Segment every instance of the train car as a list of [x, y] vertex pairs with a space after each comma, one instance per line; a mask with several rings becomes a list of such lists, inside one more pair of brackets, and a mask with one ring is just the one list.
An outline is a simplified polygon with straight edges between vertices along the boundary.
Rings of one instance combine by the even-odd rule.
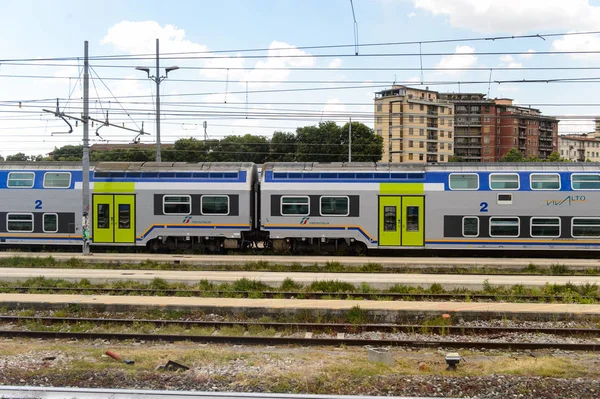
[[315, 252], [352, 250], [360, 253], [366, 250], [393, 249], [399, 250], [432, 249], [444, 250], [453, 249], [470, 250], [493, 249], [541, 250], [600, 249], [600, 213], [594, 203], [600, 198], [600, 172], [597, 164], [535, 164], [521, 163], [421, 165], [391, 164], [336, 164], [282, 163], [265, 165], [261, 181], [261, 228], [269, 234], [274, 249], [281, 252], [310, 250]]
[[[215, 251], [225, 248], [241, 248], [256, 230], [254, 186], [257, 180], [256, 166], [251, 163], [203, 163], [197, 164], [175, 163], [114, 163], [93, 164], [90, 174], [90, 202], [89, 223], [91, 235], [91, 245], [136, 247], [147, 246], [154, 250], [186, 248]], [[0, 242], [7, 244], [52, 245], [80, 245], [82, 234], [82, 173], [77, 164], [50, 163], [3, 163], [0, 172]]]

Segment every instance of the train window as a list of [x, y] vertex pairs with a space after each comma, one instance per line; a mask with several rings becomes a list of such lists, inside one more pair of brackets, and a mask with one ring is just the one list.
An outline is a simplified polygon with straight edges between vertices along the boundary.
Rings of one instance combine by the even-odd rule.
[[35, 174], [32, 172], [10, 172], [8, 175], [7, 187], [12, 188], [30, 188], [34, 186], [34, 182]]
[[495, 237], [519, 237], [519, 217], [491, 217], [490, 220], [490, 236]]
[[53, 213], [47, 213], [43, 214], [43, 232], [48, 233], [54, 233], [58, 232], [58, 215]]
[[530, 176], [531, 182], [531, 190], [560, 190], [560, 176], [557, 174], [533, 174], [533, 172]]
[[479, 218], [477, 217], [463, 217], [462, 232], [463, 236], [466, 237], [478, 237], [479, 235]]
[[177, 196], [173, 195], [165, 195], [163, 198], [163, 212], [166, 216], [167, 214], [174, 215], [189, 215], [191, 212], [191, 196], [187, 195], [181, 195]]
[[479, 176], [476, 174], [456, 174], [452, 173], [449, 177], [449, 186], [451, 190], [478, 190], [479, 186]]
[[13, 213], [7, 213], [7, 228], [8, 232], [33, 232], [33, 214]]
[[326, 197], [324, 196], [320, 198], [320, 211], [322, 216], [328, 215], [339, 216], [349, 216], [349, 197]]
[[110, 227], [110, 205], [108, 204], [97, 204], [97, 228], [100, 229], [109, 229]]
[[572, 237], [600, 237], [600, 218], [572, 218]]
[[406, 232], [417, 232], [420, 230], [419, 225], [419, 206], [406, 206]]
[[131, 227], [131, 209], [130, 204], [119, 204], [118, 207], [118, 228], [121, 229], [130, 229]]
[[490, 188], [493, 190], [508, 190], [512, 189], [519, 190], [519, 174], [501, 174], [491, 173], [490, 176]]
[[542, 218], [533, 217], [531, 220], [531, 237], [560, 237], [560, 218]]
[[600, 189], [600, 174], [572, 174], [571, 176], [572, 190], [596, 190]]
[[201, 213], [204, 215], [225, 215], [229, 214], [229, 196], [224, 195], [218, 196], [210, 196], [206, 195], [201, 197]]
[[44, 174], [43, 188], [69, 188], [71, 183], [71, 173], [67, 172], [48, 172]]
[[502, 205], [510, 205], [513, 203], [512, 200], [513, 199], [512, 194], [507, 194], [501, 193], [503, 194], [498, 194], [497, 199], [497, 204]]
[[397, 223], [396, 213], [397, 209], [396, 206], [384, 206], [384, 231], [397, 231], [397, 226], [396, 221]]
[[309, 214], [309, 197], [281, 197], [281, 215], [296, 215], [304, 216]]

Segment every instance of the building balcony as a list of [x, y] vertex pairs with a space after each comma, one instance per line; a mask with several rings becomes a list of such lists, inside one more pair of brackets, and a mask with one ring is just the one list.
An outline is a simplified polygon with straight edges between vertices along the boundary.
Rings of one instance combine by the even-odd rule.
[[432, 144], [428, 143], [427, 148], [427, 152], [433, 153], [437, 153], [438, 152], [437, 143]]

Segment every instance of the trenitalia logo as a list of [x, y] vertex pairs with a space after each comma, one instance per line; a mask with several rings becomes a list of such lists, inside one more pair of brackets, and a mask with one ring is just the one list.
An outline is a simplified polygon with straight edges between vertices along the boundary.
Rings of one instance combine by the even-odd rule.
[[562, 199], [560, 199], [544, 200], [546, 206], [561, 206], [565, 204], [568, 206], [572, 205], [573, 203], [586, 202], [587, 202], [587, 200], [585, 196], [567, 196], [566, 198]]
[[311, 217], [303, 217], [300, 222], [300, 224], [306, 225], [308, 222], [310, 218]]
[[189, 224], [191, 220], [191, 216], [186, 216], [183, 220], [183, 224]]

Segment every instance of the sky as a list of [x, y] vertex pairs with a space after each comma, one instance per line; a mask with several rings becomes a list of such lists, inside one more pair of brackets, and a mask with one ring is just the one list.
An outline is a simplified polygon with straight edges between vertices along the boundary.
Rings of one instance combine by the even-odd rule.
[[[82, 116], [82, 73], [84, 41], [89, 41], [90, 67], [90, 117], [108, 122], [137, 131], [143, 129], [142, 143], [155, 142], [155, 84], [135, 66], [150, 67], [154, 77], [156, 39], [160, 39], [161, 77], [165, 75], [164, 66], [180, 66], [161, 82], [161, 141], [169, 144], [182, 137], [204, 138], [203, 122], [210, 139], [249, 133], [269, 137], [276, 131], [294, 132], [297, 127], [332, 120], [342, 124], [351, 119], [373, 126], [373, 93], [397, 83], [444, 92], [481, 92], [492, 98], [513, 98], [519, 105], [530, 106], [561, 119], [559, 133], [585, 133], [593, 130], [593, 116], [600, 114], [596, 92], [600, 84], [600, 34], [571, 34], [600, 30], [600, 0], [277, 0], [80, 1], [1, 0], [0, 11], [0, 154], [46, 154], [56, 147], [81, 143], [83, 126], [72, 121], [74, 133], [64, 134], [69, 126], [45, 110], [55, 110], [58, 97], [60, 111], [73, 116]], [[101, 127], [96, 121], [90, 129], [91, 143], [130, 143], [138, 133], [114, 127]], [[352, 4], [356, 21], [358, 47], [356, 47]], [[554, 80], [580, 79], [568, 82]]]

